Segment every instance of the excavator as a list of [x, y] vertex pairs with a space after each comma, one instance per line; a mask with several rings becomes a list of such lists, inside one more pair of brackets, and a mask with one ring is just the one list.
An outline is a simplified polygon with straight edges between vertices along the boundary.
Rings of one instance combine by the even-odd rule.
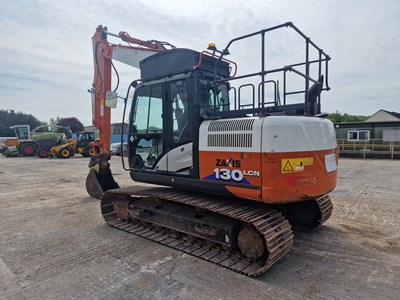
[[[333, 205], [328, 193], [336, 187], [338, 156], [334, 126], [321, 111], [321, 92], [330, 90], [328, 83], [328, 64], [330, 57], [290, 21], [279, 25], [234, 38], [221, 51], [212, 43], [202, 52], [184, 48], [178, 48], [166, 42], [135, 39], [125, 32], [117, 34], [108, 31], [107, 27], [98, 26], [92, 39], [94, 60], [94, 78], [91, 90], [93, 109], [93, 123], [99, 138], [100, 153], [91, 158], [89, 174], [86, 179], [86, 188], [90, 196], [101, 199], [101, 211], [105, 222], [111, 226], [197, 257], [247, 276], [255, 276], [263, 273], [290, 251], [293, 244], [293, 229], [309, 231], [323, 224], [332, 215]], [[110, 128], [110, 110], [116, 105], [117, 93], [111, 86], [112, 68], [118, 74], [112, 61], [118, 61], [140, 69], [140, 79], [131, 81], [125, 99], [124, 118], [130, 91], [134, 89], [128, 123], [128, 165], [122, 164], [134, 182], [151, 184], [120, 188], [113, 178], [109, 162]], [[271, 33], [289, 31], [301, 40], [305, 48], [304, 59], [276, 68], [267, 68], [267, 45], [274, 44]], [[260, 39], [259, 71], [238, 75], [238, 64], [227, 57], [237, 44], [249, 40]], [[119, 43], [110, 43], [107, 38], [119, 39]], [[298, 49], [291, 45], [287, 45], [286, 49]]]

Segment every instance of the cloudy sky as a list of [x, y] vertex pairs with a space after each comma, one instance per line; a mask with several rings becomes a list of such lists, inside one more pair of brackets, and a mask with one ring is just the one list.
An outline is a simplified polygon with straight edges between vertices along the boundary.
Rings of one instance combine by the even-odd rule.
[[[43, 0], [25, 0], [7, 1], [3, 0], [0, 12], [0, 27], [2, 31], [0, 42], [0, 109], [12, 109], [32, 114], [43, 121], [58, 117], [76, 117], [86, 125], [91, 124], [91, 111], [90, 96], [86, 89], [91, 87], [93, 76], [93, 65], [91, 37], [99, 24], [106, 25], [111, 32], [127, 31], [131, 36], [146, 40], [151, 39], [165, 40], [179, 47], [189, 48], [200, 51], [205, 49], [209, 42], [215, 42], [222, 49], [232, 38], [279, 24], [291, 21], [327, 53], [331, 56], [329, 80], [332, 90], [323, 94], [322, 110], [328, 112], [338, 112], [363, 115], [370, 115], [381, 109], [400, 112], [400, 1], [396, 0], [331, 0], [301, 1], [267, 0], [263, 1], [211, 0], [195, 1], [173, 0], [166, 1], [136, 0], [73, 0], [65, 1]], [[129, 82], [140, 77], [139, 71], [117, 64], [121, 79], [119, 94], [124, 95]], [[120, 122], [122, 116], [120, 108], [112, 112], [112, 121]], [[272, 58], [284, 61], [287, 50], [275, 52]], [[237, 62], [245, 69], [253, 63], [249, 54], [246, 61]], [[279, 40], [281, 46], [291, 48]], [[252, 44], [248, 44], [250, 54]]]

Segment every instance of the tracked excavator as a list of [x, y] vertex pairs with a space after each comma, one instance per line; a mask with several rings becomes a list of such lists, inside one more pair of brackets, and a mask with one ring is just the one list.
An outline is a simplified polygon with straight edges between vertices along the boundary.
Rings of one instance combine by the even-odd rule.
[[[292, 228], [309, 231], [323, 224], [332, 214], [333, 206], [328, 193], [336, 187], [338, 153], [333, 125], [321, 112], [321, 92], [329, 90], [328, 79], [328, 64], [330, 57], [292, 23], [289, 22], [232, 39], [222, 51], [212, 44], [202, 52], [172, 46], [168, 43], [154, 40], [144, 41], [131, 37], [126, 32], [112, 33], [100, 24], [92, 38], [94, 55], [94, 79], [92, 87], [93, 123], [99, 135], [100, 152], [89, 163], [90, 170], [86, 182], [87, 191], [92, 197], [101, 198], [101, 213], [110, 226], [184, 252], [229, 269], [250, 276], [260, 275], [291, 250], [293, 242]], [[113, 178], [109, 163], [110, 125], [110, 108], [115, 105], [116, 90], [111, 91], [111, 76], [114, 59], [140, 69], [141, 77], [130, 84], [125, 101], [125, 107], [131, 89], [135, 89], [130, 110], [128, 137], [128, 166], [124, 166], [134, 181], [159, 185], [151, 187], [147, 185], [120, 188]], [[300, 39], [305, 47], [304, 59], [278, 68], [267, 68], [266, 48], [274, 43], [269, 37], [272, 32], [289, 31]], [[260, 40], [259, 71], [237, 76], [238, 64], [226, 57], [235, 44], [256, 38]], [[128, 45], [109, 43], [108, 36], [119, 39]], [[295, 45], [286, 45], [282, 51], [290, 49]]]

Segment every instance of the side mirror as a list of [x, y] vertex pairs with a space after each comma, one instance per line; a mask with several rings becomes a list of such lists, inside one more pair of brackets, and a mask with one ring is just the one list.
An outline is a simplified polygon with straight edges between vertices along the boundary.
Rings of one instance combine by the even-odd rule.
[[117, 106], [118, 93], [117, 92], [107, 91], [106, 93], [105, 106], [111, 108], [116, 108]]

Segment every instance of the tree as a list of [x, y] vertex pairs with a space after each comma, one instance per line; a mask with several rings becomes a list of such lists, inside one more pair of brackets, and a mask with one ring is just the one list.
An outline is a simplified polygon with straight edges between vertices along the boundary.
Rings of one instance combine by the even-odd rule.
[[352, 115], [345, 113], [343, 114], [336, 111], [336, 113], [329, 113], [328, 115], [328, 119], [332, 121], [333, 123], [348, 122], [361, 122], [366, 120], [369, 116], [357, 115]]
[[69, 127], [72, 133], [76, 133], [82, 131], [84, 131], [84, 127], [83, 125], [76, 117], [62, 118], [57, 117], [56, 121], [55, 119], [56, 125], [60, 126]]
[[0, 136], [5, 137], [14, 137], [14, 131], [8, 127], [15, 125], [30, 125], [31, 129], [41, 125], [46, 124], [30, 114], [28, 114], [21, 112], [16, 112], [12, 109], [8, 110], [2, 109], [0, 111]]

